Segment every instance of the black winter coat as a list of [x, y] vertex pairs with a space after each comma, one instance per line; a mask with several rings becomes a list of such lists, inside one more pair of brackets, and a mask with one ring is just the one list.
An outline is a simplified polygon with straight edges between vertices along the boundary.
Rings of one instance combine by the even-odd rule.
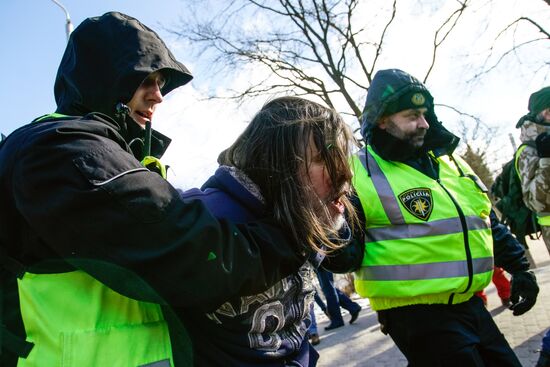
[[[166, 310], [172, 306], [197, 307], [206, 311], [213, 310], [231, 296], [259, 293], [299, 268], [305, 261], [290, 241], [268, 220], [239, 226], [215, 219], [200, 201], [184, 203], [175, 189], [157, 174], [146, 170], [134, 156], [127, 143], [141, 133], [134, 122], [116, 115], [115, 107], [118, 102], [127, 102], [141, 82], [149, 73], [160, 70], [168, 79], [162, 91], [166, 93], [190, 80], [191, 76], [186, 67], [177, 62], [157, 35], [134, 19], [119, 13], [108, 13], [103, 16], [86, 20], [73, 32], [58, 72], [55, 89], [58, 112], [73, 117], [44, 119], [16, 130], [0, 144], [0, 282], [0, 312], [3, 337], [10, 333], [26, 339], [20, 315], [14, 264], [21, 265], [19, 270], [37, 273], [57, 273], [80, 269], [127, 297], [162, 304]], [[15, 365], [15, 357], [3, 343], [0, 366]], [[170, 327], [175, 361], [181, 346], [178, 331]], [[159, 156], [167, 146], [167, 139], [159, 135], [153, 150]]]

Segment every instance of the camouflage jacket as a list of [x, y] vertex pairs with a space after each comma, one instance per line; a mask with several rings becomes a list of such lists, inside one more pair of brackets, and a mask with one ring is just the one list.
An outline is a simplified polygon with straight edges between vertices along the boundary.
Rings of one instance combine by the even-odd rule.
[[[518, 171], [521, 182], [524, 201], [527, 207], [538, 213], [550, 212], [550, 158], [539, 158], [536, 148], [530, 146], [526, 146], [518, 157]], [[529, 141], [534, 141], [538, 135], [549, 128], [535, 123], [531, 121], [525, 121], [521, 128], [521, 132], [520, 139], [522, 143]]]

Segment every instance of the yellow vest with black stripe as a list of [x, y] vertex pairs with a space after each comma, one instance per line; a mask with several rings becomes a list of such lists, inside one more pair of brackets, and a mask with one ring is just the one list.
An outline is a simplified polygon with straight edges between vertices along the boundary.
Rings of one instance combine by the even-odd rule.
[[365, 214], [366, 222], [365, 253], [360, 270], [356, 272], [355, 287], [359, 294], [370, 299], [371, 306], [375, 311], [414, 304], [454, 304], [466, 301], [476, 292], [487, 286], [491, 280], [493, 264], [492, 249], [493, 245], [489, 217], [491, 203], [476, 181], [476, 177], [468, 165], [460, 159], [443, 156], [438, 158], [432, 157], [439, 164], [439, 179], [435, 180], [406, 164], [382, 159], [369, 146], [353, 158], [354, 184]]

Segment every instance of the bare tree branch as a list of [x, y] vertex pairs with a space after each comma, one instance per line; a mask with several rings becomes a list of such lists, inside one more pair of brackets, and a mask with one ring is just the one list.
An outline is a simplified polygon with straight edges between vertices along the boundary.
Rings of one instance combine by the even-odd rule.
[[[240, 72], [247, 65], [257, 70], [258, 66], [265, 67], [271, 76], [254, 81], [242, 90], [231, 90], [231, 98], [239, 100], [245, 97], [286, 92], [315, 95], [330, 106], [336, 106], [335, 99], [345, 102], [347, 107], [342, 112], [360, 117], [363, 109], [357, 101], [364, 100], [374, 73], [383, 54], [386, 41], [397, 15], [397, 0], [387, 3], [381, 1], [380, 19], [384, 19], [377, 30], [366, 32], [365, 27], [357, 28], [356, 24], [369, 24], [363, 19], [356, 21], [354, 17], [362, 3], [358, 0], [232, 0], [223, 4], [220, 11], [204, 20], [195, 15], [194, 21], [183, 23], [181, 30], [171, 32], [199, 46], [201, 55], [212, 61], [212, 68], [218, 68], [217, 76], [227, 75], [231, 72]], [[434, 50], [426, 79], [436, 63], [437, 53], [455, 27], [470, 0], [459, 0], [460, 7], [452, 12], [434, 34]], [[256, 14], [259, 25], [249, 24], [245, 29], [238, 20], [244, 12]], [[371, 17], [378, 17], [377, 13], [370, 13]]]
[[390, 18], [384, 27], [379, 40], [378, 45], [376, 48], [376, 53], [374, 58], [371, 64], [371, 68], [369, 72], [365, 74], [367, 74], [369, 82], [372, 80], [371, 77], [373, 75], [376, 65], [378, 59], [381, 54], [383, 42], [390, 26], [395, 18], [396, 12], [397, 10], [396, 5], [397, 1], [395, 0], [394, 0], [392, 6], [392, 13]]
[[[468, 5], [468, 0], [462, 2], [458, 1], [460, 7], [451, 14], [436, 31], [434, 36], [433, 43], [433, 47], [432, 60], [427, 72], [424, 77], [423, 82], [426, 82], [435, 64], [436, 60], [436, 56], [438, 49], [445, 40], [453, 30], [456, 26], [461, 17], [465, 10]], [[440, 33], [452, 20], [452, 23], [447, 31], [443, 35], [439, 40]]]
[[[505, 58], [511, 54], [516, 54], [520, 48], [524, 47], [524, 46], [539, 42], [550, 41], [550, 33], [534, 20], [528, 17], [519, 17], [510, 23], [502, 30], [498, 33], [492, 46], [489, 48], [488, 53], [483, 66], [480, 71], [474, 74], [470, 81], [480, 78], [481, 76], [489, 73], [498, 67]], [[502, 38], [511, 30], [515, 32], [518, 26], [523, 23], [527, 23], [537, 29], [542, 36], [526, 40], [516, 44], [514, 37], [513, 46], [500, 54], [497, 59], [492, 65], [487, 67], [487, 65], [494, 55], [496, 41]], [[547, 61], [542, 64], [547, 65]], [[548, 3], [550, 0], [544, 0]]]

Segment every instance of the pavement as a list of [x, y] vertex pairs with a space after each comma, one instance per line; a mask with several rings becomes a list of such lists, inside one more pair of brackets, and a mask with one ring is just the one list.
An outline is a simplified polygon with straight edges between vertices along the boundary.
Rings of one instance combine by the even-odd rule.
[[[325, 332], [324, 327], [328, 325], [328, 318], [317, 308], [316, 315], [321, 342], [315, 347], [320, 354], [319, 367], [338, 366], [396, 367], [408, 365], [406, 359], [394, 344], [390, 337], [381, 333], [375, 312], [371, 310], [367, 299], [358, 298], [353, 300], [358, 302], [363, 308], [357, 321], [351, 325], [347, 324], [343, 327]], [[550, 326], [550, 258], [546, 249], [540, 240], [530, 246], [531, 258], [535, 259], [535, 266], [531, 268], [535, 272], [540, 289], [536, 305], [528, 312], [521, 316], [513, 316], [511, 311], [502, 306], [493, 283], [486, 288], [488, 299], [488, 307], [495, 321], [515, 352], [524, 367], [530, 367], [535, 365], [539, 355], [542, 337]], [[343, 311], [344, 321], [348, 321], [350, 316], [347, 312]]]

